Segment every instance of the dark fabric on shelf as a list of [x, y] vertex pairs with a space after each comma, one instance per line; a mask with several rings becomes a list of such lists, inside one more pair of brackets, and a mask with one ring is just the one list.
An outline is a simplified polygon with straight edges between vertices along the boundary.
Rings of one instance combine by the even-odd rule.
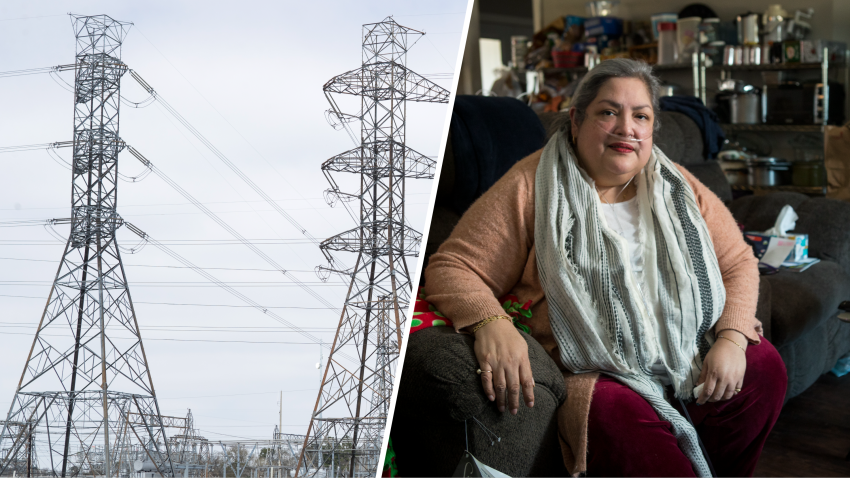
[[452, 208], [461, 215], [476, 199], [488, 189], [511, 167], [521, 159], [544, 146], [545, 131], [536, 114], [523, 102], [513, 98], [499, 98], [463, 95], [458, 95], [455, 100], [450, 127], [455, 168]]
[[[528, 344], [530, 361], [535, 382], [535, 403], [533, 408], [520, 407], [518, 414], [499, 413], [494, 403], [486, 399], [477, 370], [478, 366], [473, 349], [473, 338], [466, 334], [457, 334], [451, 327], [437, 327], [418, 331], [410, 337], [403, 370], [400, 380], [396, 411], [391, 433], [401, 476], [450, 476], [465, 450], [464, 420], [467, 420], [470, 452], [484, 463], [512, 476], [567, 476], [562, 460], [555, 418], [557, 408], [567, 397], [562, 373], [540, 345], [529, 336], [521, 332]], [[501, 439], [491, 438], [473, 417]]]
[[703, 158], [708, 159], [715, 158], [722, 147], [725, 139], [725, 135], [719, 123], [717, 115], [712, 111], [705, 107], [700, 99], [692, 96], [668, 96], [660, 98], [660, 106], [662, 110], [682, 113], [690, 118], [702, 132], [703, 142]]
[[[588, 476], [694, 476], [692, 465], [680, 448], [670, 430], [670, 423], [661, 420], [646, 400], [612, 377], [603, 376], [597, 381], [590, 413], [588, 436]], [[742, 391], [728, 401], [708, 402], [701, 406], [692, 401], [685, 405], [714, 466], [718, 476], [751, 476], [768, 435], [779, 415], [786, 388], [786, 370], [779, 355], [769, 341], [764, 340], [758, 345], [750, 345], [746, 352], [747, 364]], [[673, 406], [681, 411], [679, 404], [674, 401]]]

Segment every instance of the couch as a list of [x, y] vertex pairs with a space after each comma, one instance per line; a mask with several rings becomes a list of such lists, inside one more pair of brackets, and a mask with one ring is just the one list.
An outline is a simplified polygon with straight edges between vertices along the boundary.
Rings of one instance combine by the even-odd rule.
[[[559, 370], [537, 342], [523, 333], [527, 341], [535, 383], [535, 408], [521, 407], [517, 416], [497, 413], [494, 405], [483, 397], [470, 335], [456, 334], [450, 328], [433, 328], [420, 331], [410, 337], [400, 381], [391, 434], [401, 474], [408, 476], [450, 476], [466, 448], [484, 463], [513, 476], [565, 476], [554, 418], [558, 406], [565, 400], [566, 392]], [[784, 272], [761, 277], [757, 316], [763, 324], [765, 335], [776, 347], [785, 362], [789, 377], [786, 401], [804, 391], [842, 355], [850, 351], [850, 325], [837, 319], [839, 302], [850, 299], [850, 203], [790, 193], [746, 197], [733, 201], [730, 187], [717, 161], [702, 157], [702, 134], [694, 122], [681, 113], [661, 112], [661, 130], [654, 141], [672, 159], [681, 163], [727, 204], [737, 221], [745, 225], [746, 230], [759, 231], [771, 227], [782, 205], [790, 204], [799, 214], [796, 231], [810, 234], [810, 255], [823, 260], [803, 273]], [[428, 240], [425, 249], [426, 260], [448, 236], [465, 209], [518, 160], [543, 146], [547, 138], [566, 120], [565, 115], [545, 114], [538, 117], [522, 103], [511, 98], [457, 97]]]

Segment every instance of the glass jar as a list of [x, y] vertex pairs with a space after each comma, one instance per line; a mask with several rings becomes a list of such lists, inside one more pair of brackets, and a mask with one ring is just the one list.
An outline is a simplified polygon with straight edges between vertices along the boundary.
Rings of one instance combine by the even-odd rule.
[[799, 187], [822, 187], [825, 183], [825, 170], [823, 162], [818, 160], [798, 160], [793, 163], [792, 178], [793, 185]]

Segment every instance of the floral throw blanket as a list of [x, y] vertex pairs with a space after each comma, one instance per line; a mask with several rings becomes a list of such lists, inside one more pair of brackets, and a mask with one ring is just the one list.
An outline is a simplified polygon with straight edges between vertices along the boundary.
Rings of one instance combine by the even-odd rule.
[[[411, 333], [430, 327], [453, 326], [452, 321], [446, 317], [431, 304], [424, 299], [425, 295], [421, 287], [417, 291], [417, 296], [410, 329]], [[506, 314], [513, 318], [514, 326], [530, 335], [532, 331], [531, 327], [521, 321], [532, 317], [531, 307], [532, 303], [531, 299], [523, 304], [518, 303], [518, 298], [512, 294], [508, 294], [499, 299]]]

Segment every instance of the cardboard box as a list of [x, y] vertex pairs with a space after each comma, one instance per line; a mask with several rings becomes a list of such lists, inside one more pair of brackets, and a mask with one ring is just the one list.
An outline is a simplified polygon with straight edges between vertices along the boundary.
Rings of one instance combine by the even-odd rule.
[[752, 247], [757, 258], [761, 259], [764, 255], [770, 242], [771, 237], [776, 237], [791, 240], [795, 242], [793, 250], [789, 254], [784, 260], [786, 262], [800, 262], [808, 259], [808, 251], [809, 239], [807, 234], [792, 234], [775, 236], [754, 232], [745, 232], [745, 238]]
[[796, 40], [787, 40], [783, 42], [783, 61], [786, 63], [799, 63], [801, 60], [800, 41]]
[[595, 17], [586, 19], [584, 23], [585, 35], [589, 37], [602, 35], [617, 36], [622, 35], [623, 24], [621, 19], [613, 17]]
[[827, 48], [828, 57], [828, 61], [833, 62], [844, 62], [844, 53], [846, 49], [846, 43], [842, 42], [819, 40], [800, 40], [800, 62], [805, 63], [820, 63], [823, 59], [823, 48]]

